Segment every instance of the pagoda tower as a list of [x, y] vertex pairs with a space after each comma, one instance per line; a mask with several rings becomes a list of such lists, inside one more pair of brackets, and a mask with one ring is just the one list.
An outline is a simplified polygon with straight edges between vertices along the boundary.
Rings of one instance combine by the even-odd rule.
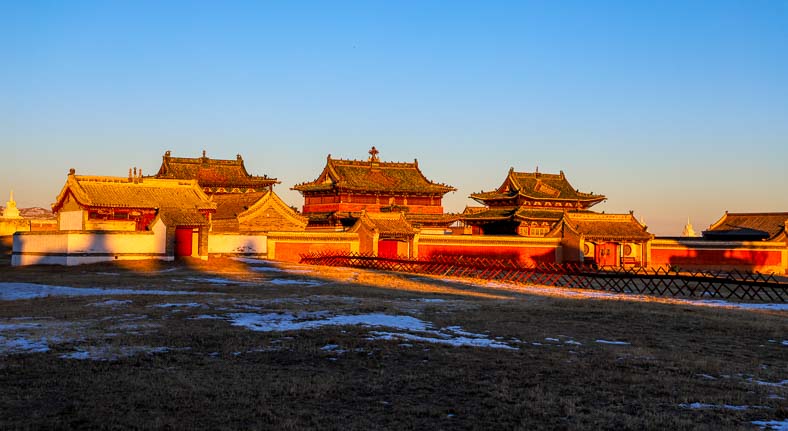
[[3, 218], [21, 218], [20, 212], [16, 206], [16, 202], [14, 201], [13, 190], [10, 193], [10, 198], [8, 202], [6, 202], [6, 207], [3, 213]]

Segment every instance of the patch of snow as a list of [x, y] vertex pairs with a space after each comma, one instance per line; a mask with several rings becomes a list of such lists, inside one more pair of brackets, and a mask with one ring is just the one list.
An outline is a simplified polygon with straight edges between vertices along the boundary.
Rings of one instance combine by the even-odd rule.
[[194, 316], [189, 318], [189, 320], [221, 320], [225, 319], [222, 316], [214, 315], [203, 314], [203, 315]]
[[324, 283], [313, 280], [306, 280], [284, 279], [273, 279], [267, 281], [270, 283], [276, 285], [295, 285], [314, 286], [318, 286]]
[[621, 341], [611, 341], [602, 339], [599, 339], [595, 340], [596, 343], [612, 345], [630, 345], [630, 343], [629, 342]]
[[128, 300], [107, 300], [103, 301], [89, 304], [88, 305], [101, 307], [102, 306], [111, 306], [111, 307], [127, 305], [132, 303], [134, 301]]
[[374, 332], [374, 339], [401, 339], [453, 345], [513, 349], [518, 349], [503, 342], [488, 339], [486, 335], [470, 333], [457, 326], [453, 326], [439, 330], [432, 330], [432, 324], [410, 316], [392, 315], [377, 313], [358, 315], [339, 315], [327, 317], [328, 312], [323, 311], [308, 313], [301, 313], [297, 315], [286, 313], [269, 313], [265, 314], [249, 313], [233, 313], [228, 315], [229, 320], [233, 326], [240, 326], [254, 331], [265, 332], [277, 332], [314, 329], [325, 326], [344, 326], [355, 325], [369, 327], [382, 327], [391, 328], [401, 331], [417, 332], [422, 334]]
[[765, 310], [788, 311], [788, 304], [768, 303], [737, 303], [721, 300], [697, 300], [688, 302], [702, 305], [734, 308], [752, 310]]
[[766, 398], [771, 399], [784, 400], [785, 398], [779, 395], [775, 394], [768, 394], [770, 395]]
[[568, 340], [563, 342], [566, 344], [575, 345], [581, 345], [583, 344], [579, 342], [574, 340]]
[[27, 353], [42, 353], [50, 350], [46, 338], [34, 339], [30, 339], [23, 337], [7, 338], [0, 335], [0, 355]]
[[716, 378], [710, 375], [706, 374], [698, 374], [699, 377], [709, 380], [716, 380]]
[[0, 332], [9, 331], [14, 331], [22, 329], [32, 329], [41, 327], [41, 323], [30, 323], [8, 324], [4, 324], [0, 323]]
[[556, 338], [547, 337], [543, 340], [547, 341], [554, 342], [559, 342], [560, 340]]
[[433, 298], [417, 298], [415, 299], [411, 299], [411, 301], [421, 302], [426, 303], [443, 303], [447, 301], [445, 299]]
[[127, 357], [133, 356], [140, 353], [152, 354], [169, 352], [174, 349], [166, 347], [134, 346], [124, 346], [120, 347], [108, 346], [90, 346], [85, 348], [81, 348], [74, 352], [60, 355], [60, 358], [65, 359], [105, 361], [112, 361]]
[[786, 346], [788, 346], [788, 340], [782, 340], [781, 345]]
[[760, 421], [752, 421], [751, 423], [765, 430], [788, 431], [788, 419], [784, 419], [782, 420]]
[[184, 280], [192, 282], [203, 282], [213, 284], [221, 284], [225, 285], [236, 284], [254, 284], [247, 281], [239, 280], [233, 280], [224, 278], [216, 277], [189, 277]]
[[757, 380], [751, 379], [753, 378], [748, 378], [747, 381], [753, 383], [764, 386], [779, 387], [783, 387], [787, 385], [788, 385], [788, 379], [777, 382], [769, 382]]
[[709, 404], [696, 402], [689, 404], [683, 403], [678, 406], [682, 408], [693, 409], [719, 409], [739, 411], [744, 411], [753, 408], [763, 408], [759, 406], [736, 405], [720, 404]]
[[401, 339], [439, 344], [444, 344], [458, 347], [462, 346], [477, 347], [495, 348], [513, 350], [518, 350], [517, 347], [510, 346], [504, 343], [493, 340], [482, 338], [470, 338], [461, 336], [453, 338], [437, 338], [429, 337], [407, 333], [396, 333], [373, 331], [371, 333], [373, 339], [392, 340], [397, 339]]
[[191, 308], [200, 307], [203, 305], [199, 303], [195, 303], [191, 302], [193, 303], [169, 303], [157, 304], [151, 305], [151, 307], [162, 308], [178, 308], [182, 307]]
[[213, 293], [187, 291], [174, 291], [137, 289], [99, 288], [82, 288], [46, 285], [27, 283], [4, 282], [0, 284], [0, 300], [22, 300], [47, 297], [52, 296], [91, 296], [114, 295], [190, 295], [217, 294]]

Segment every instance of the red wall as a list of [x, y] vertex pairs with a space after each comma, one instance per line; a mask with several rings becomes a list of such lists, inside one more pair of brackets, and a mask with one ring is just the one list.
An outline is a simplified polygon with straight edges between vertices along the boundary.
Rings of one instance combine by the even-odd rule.
[[299, 262], [301, 254], [320, 252], [351, 252], [351, 244], [347, 243], [324, 243], [320, 242], [302, 243], [276, 242], [274, 252], [276, 256], [272, 257], [276, 260], [292, 262]]
[[419, 244], [419, 258], [424, 259], [428, 259], [434, 255], [441, 255], [496, 258], [507, 259], [516, 259], [521, 263], [525, 264], [542, 263], [555, 263], [556, 247], [543, 246], [539, 247], [510, 247], [499, 245], [435, 245]]
[[781, 250], [757, 250], [735, 249], [696, 249], [674, 248], [661, 249], [652, 247], [651, 254], [651, 265], [656, 266], [676, 265], [717, 267], [724, 266], [733, 266], [748, 269], [756, 269], [769, 266], [782, 266]]

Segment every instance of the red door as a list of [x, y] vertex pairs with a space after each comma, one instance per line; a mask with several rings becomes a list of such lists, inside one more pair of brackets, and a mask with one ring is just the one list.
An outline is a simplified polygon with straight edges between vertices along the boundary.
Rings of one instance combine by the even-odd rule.
[[394, 240], [380, 240], [378, 243], [378, 257], [396, 258], [398, 254], [397, 249], [398, 241]]
[[596, 261], [599, 266], [618, 266], [618, 247], [616, 243], [605, 243], [597, 245], [596, 250]]
[[192, 240], [193, 228], [176, 228], [175, 235], [175, 257], [187, 256], [191, 256], [192, 252]]

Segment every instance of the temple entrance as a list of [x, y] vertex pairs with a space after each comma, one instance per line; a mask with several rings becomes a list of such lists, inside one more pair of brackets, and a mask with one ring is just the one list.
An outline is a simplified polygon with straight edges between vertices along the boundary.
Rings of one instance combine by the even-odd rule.
[[618, 251], [618, 244], [610, 242], [598, 244], [595, 248], [596, 250], [596, 254], [595, 258], [597, 265], [602, 266], [619, 266]]
[[398, 245], [399, 241], [395, 240], [385, 239], [387, 240], [379, 240], [378, 245], [378, 257], [394, 258], [398, 257]]
[[192, 240], [193, 228], [179, 228], [181, 227], [175, 229], [175, 257], [188, 257], [192, 255]]

